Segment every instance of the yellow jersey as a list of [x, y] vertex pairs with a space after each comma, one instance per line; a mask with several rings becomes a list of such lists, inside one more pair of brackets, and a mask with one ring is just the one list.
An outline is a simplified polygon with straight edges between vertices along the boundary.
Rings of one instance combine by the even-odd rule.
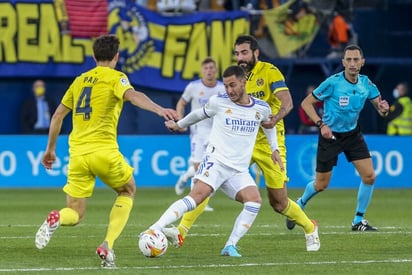
[[[271, 109], [273, 114], [278, 113], [281, 105], [281, 101], [276, 97], [276, 93], [284, 90], [288, 90], [285, 81], [283, 74], [279, 70], [279, 69], [272, 64], [266, 62], [258, 61], [247, 77], [246, 88], [247, 93], [268, 103]], [[257, 138], [256, 143], [268, 143], [267, 139], [262, 129], [260, 129]], [[276, 127], [278, 134], [283, 136], [285, 132], [283, 119], [276, 124]]]
[[99, 66], [82, 74], [75, 79], [66, 92], [61, 103], [68, 108], [72, 110], [72, 122], [73, 126], [69, 138], [69, 151], [72, 156], [88, 154], [103, 149], [118, 149], [117, 138], [117, 129], [119, 117], [123, 106], [123, 96], [126, 91], [133, 88], [125, 74], [108, 67]]

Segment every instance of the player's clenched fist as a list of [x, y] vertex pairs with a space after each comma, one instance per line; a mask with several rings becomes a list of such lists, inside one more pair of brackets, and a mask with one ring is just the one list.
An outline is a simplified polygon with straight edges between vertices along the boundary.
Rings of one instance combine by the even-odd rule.
[[47, 169], [51, 169], [52, 167], [52, 165], [56, 159], [56, 157], [55, 152], [50, 151], [46, 151], [44, 155], [43, 154], [42, 162], [43, 166]]

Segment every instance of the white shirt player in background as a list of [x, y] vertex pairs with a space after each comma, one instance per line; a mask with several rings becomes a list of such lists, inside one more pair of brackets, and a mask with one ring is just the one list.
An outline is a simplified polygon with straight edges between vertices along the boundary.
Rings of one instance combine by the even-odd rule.
[[[216, 73], [217, 71], [215, 59], [208, 57], [201, 62], [201, 70], [202, 78], [191, 82], [187, 85], [183, 93], [176, 106], [176, 110], [181, 117], [184, 116], [186, 104], [190, 103], [190, 111], [201, 109], [207, 102], [212, 95], [223, 94], [226, 92], [223, 83], [216, 79]], [[190, 139], [191, 155], [189, 161], [189, 167], [187, 171], [180, 176], [175, 186], [175, 191], [177, 195], [181, 195], [184, 193], [187, 182], [193, 177], [198, 167], [207, 145], [210, 131], [212, 124], [212, 119], [206, 119], [190, 126]], [[213, 211], [213, 208], [206, 206], [205, 211]]]
[[[171, 242], [175, 245], [182, 241], [182, 235], [176, 227], [165, 228], [180, 218], [183, 214], [194, 209], [220, 188], [229, 198], [243, 203], [243, 208], [236, 220], [232, 232], [221, 253], [224, 256], [241, 257], [236, 246], [240, 238], [244, 236], [253, 223], [260, 209], [262, 200], [257, 186], [250, 174], [248, 169], [254, 145], [259, 128], [271, 119], [271, 110], [268, 103], [248, 95], [245, 90], [246, 81], [243, 69], [238, 66], [230, 66], [223, 72], [223, 81], [227, 94], [212, 96], [204, 107], [193, 111], [177, 122], [171, 120], [165, 122], [166, 127], [175, 132], [203, 120], [213, 117], [213, 122], [208, 145], [199, 167], [194, 178], [194, 186], [188, 195], [174, 202], [150, 228], [162, 230]], [[273, 151], [272, 160], [283, 169], [283, 165], [279, 155], [276, 132], [276, 128], [270, 128], [264, 130]]]

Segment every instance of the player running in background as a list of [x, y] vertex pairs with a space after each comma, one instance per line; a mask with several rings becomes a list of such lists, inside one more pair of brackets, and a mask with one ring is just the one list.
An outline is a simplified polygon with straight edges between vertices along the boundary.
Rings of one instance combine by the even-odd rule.
[[[358, 190], [356, 211], [352, 224], [352, 231], [377, 231], [376, 227], [369, 225], [364, 216], [372, 197], [376, 177], [370, 153], [359, 126], [358, 119], [366, 101], [370, 101], [382, 117], [387, 116], [389, 109], [388, 101], [381, 99], [380, 93], [375, 84], [370, 81], [368, 76], [358, 74], [365, 63], [363, 52], [358, 45], [349, 45], [344, 50], [342, 61], [344, 71], [330, 76], [302, 101], [301, 105], [311, 120], [315, 122], [319, 129], [316, 172], [315, 180], [307, 184], [304, 192], [297, 202], [303, 210], [311, 198], [327, 188], [330, 182], [333, 167], [337, 165], [338, 155], [343, 152], [350, 163], [351, 161], [362, 179]], [[324, 101], [324, 113], [321, 120], [313, 105], [320, 101]], [[287, 220], [286, 224], [289, 229], [294, 229], [294, 221]]]
[[36, 233], [35, 244], [38, 249], [45, 249], [53, 234], [59, 226], [73, 226], [80, 223], [85, 214], [87, 198], [91, 197], [94, 188], [96, 176], [118, 194], [111, 211], [106, 235], [102, 244], [97, 248], [96, 252], [102, 261], [102, 267], [109, 268], [114, 267], [115, 255], [113, 249], [114, 243], [123, 230], [128, 220], [135, 194], [135, 181], [133, 177], [133, 169], [125, 160], [119, 150], [117, 142], [117, 127], [120, 114], [125, 101], [130, 101], [133, 105], [157, 114], [167, 120], [179, 118], [177, 114], [173, 109], [166, 109], [151, 101], [145, 94], [135, 91], [125, 74], [114, 69], [119, 57], [119, 39], [112, 35], [104, 35], [96, 39], [93, 44], [93, 50], [96, 67], [77, 77], [66, 92], [60, 104], [52, 117], [47, 147], [41, 162], [47, 169], [51, 169], [56, 157], [55, 149], [63, 120], [71, 111], [73, 125], [69, 140], [69, 150], [70, 156], [68, 170], [67, 182], [63, 189], [66, 194], [66, 207], [59, 211], [55, 210], [51, 211], [44, 222]]
[[[173, 132], [189, 126], [199, 121], [213, 117], [213, 123], [210, 135], [209, 143], [201, 163], [194, 177], [194, 186], [188, 195], [172, 204], [164, 213], [150, 228], [162, 230], [172, 243], [181, 242], [182, 239], [178, 229], [174, 227], [164, 228], [180, 218], [185, 212], [190, 211], [219, 189], [223, 191], [228, 197], [243, 203], [243, 208], [236, 220], [232, 232], [221, 253], [224, 256], [241, 257], [237, 250], [236, 244], [252, 225], [261, 207], [261, 197], [259, 191], [248, 170], [250, 160], [253, 149], [253, 145], [262, 122], [270, 121], [271, 110], [268, 104], [247, 94], [245, 90], [246, 81], [243, 69], [238, 66], [230, 66], [223, 72], [223, 81], [227, 94], [212, 96], [207, 104], [201, 109], [194, 110], [179, 122], [169, 121], [165, 122], [167, 127]], [[275, 128], [265, 130], [272, 154], [272, 162], [282, 170], [283, 166], [279, 156]]]
[[[283, 171], [279, 166], [274, 164], [271, 158], [271, 150], [267, 139], [263, 131], [259, 130], [252, 157], [251, 164], [256, 163], [262, 172], [264, 177], [270, 204], [275, 211], [285, 216], [303, 228], [306, 236], [306, 247], [307, 251], [316, 251], [320, 249], [320, 242], [316, 234], [313, 233], [317, 230], [316, 221], [310, 220], [300, 207], [292, 200], [288, 198], [286, 183], [288, 179], [286, 172], [286, 159], [285, 130], [283, 119], [291, 110], [293, 106], [291, 95], [281, 72], [274, 66], [270, 63], [259, 61], [259, 47], [255, 37], [248, 35], [242, 35], [235, 40], [234, 52], [238, 65], [242, 67], [247, 75], [246, 92], [251, 95], [267, 102], [271, 109], [274, 116], [272, 120], [272, 127], [276, 125], [280, 156], [285, 167]], [[182, 246], [185, 237], [196, 219], [202, 212], [197, 209], [192, 212], [192, 224], [186, 222], [184, 228], [180, 222], [178, 228], [183, 238], [183, 242], [174, 243], [175, 246]]]
[[[217, 71], [215, 59], [208, 57], [201, 62], [201, 70], [202, 78], [197, 80], [191, 81], [186, 87], [176, 106], [176, 112], [183, 118], [185, 111], [185, 107], [189, 102], [191, 105], [191, 111], [202, 108], [204, 105], [212, 95], [221, 94], [225, 93], [225, 89], [222, 82], [216, 79], [216, 73]], [[175, 186], [175, 191], [178, 196], [183, 194], [187, 183], [195, 174], [207, 145], [210, 131], [212, 124], [212, 119], [207, 119], [190, 126], [190, 142], [191, 152], [189, 169], [183, 174], [179, 178]], [[214, 211], [211, 207], [206, 204], [199, 206], [208, 211]], [[181, 221], [185, 221], [184, 217]]]

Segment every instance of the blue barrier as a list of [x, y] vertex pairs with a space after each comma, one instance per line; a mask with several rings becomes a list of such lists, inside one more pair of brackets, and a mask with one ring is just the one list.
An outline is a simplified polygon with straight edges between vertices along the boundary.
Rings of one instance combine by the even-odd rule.
[[[365, 139], [370, 150], [377, 178], [375, 184], [375, 188], [408, 188], [412, 187], [411, 177], [412, 175], [412, 158], [411, 154], [412, 150], [412, 137], [391, 137], [379, 135], [366, 135]], [[316, 162], [317, 136], [297, 136], [287, 136], [287, 158], [288, 162], [287, 167], [290, 180], [288, 188], [300, 188], [305, 187], [308, 182], [314, 179]], [[359, 186], [360, 178], [352, 164], [348, 162], [343, 153], [339, 157], [337, 166], [334, 168], [329, 188], [355, 188]]]
[[[33, 188], [60, 187], [65, 185], [68, 159], [67, 136], [59, 136], [56, 162], [51, 170], [45, 170], [41, 164], [41, 158], [47, 142], [47, 136], [0, 136], [0, 188]], [[188, 164], [189, 148], [189, 139], [187, 135], [161, 135], [151, 136], [146, 135], [142, 136], [119, 136], [120, 150], [133, 167], [137, 185], [144, 187], [172, 187], [180, 174], [186, 170]], [[407, 188], [412, 187], [411, 181], [412, 175], [412, 137], [366, 136], [374, 163], [375, 170], [377, 175], [376, 188]], [[303, 188], [314, 176], [317, 137], [309, 135], [302, 136], [296, 135], [287, 136], [288, 175], [290, 179], [288, 188]], [[338, 166], [334, 169], [330, 188], [353, 188], [358, 186], [360, 179], [352, 165], [341, 155], [338, 162]], [[264, 181], [260, 175], [259, 184], [263, 187]], [[97, 186], [102, 186], [102, 183], [98, 181]]]

